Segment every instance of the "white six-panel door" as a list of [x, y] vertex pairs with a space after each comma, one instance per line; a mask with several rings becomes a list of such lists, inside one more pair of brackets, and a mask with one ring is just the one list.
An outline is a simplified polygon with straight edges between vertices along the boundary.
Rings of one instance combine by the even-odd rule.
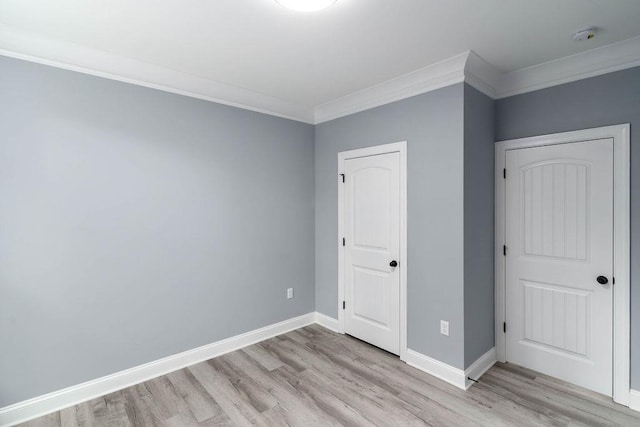
[[612, 392], [613, 238], [613, 139], [596, 140], [507, 151], [506, 157], [506, 239], [507, 247], [506, 270], [506, 354], [508, 361], [533, 369], [610, 396]]
[[393, 267], [394, 262], [399, 264], [400, 240], [400, 153], [390, 153], [345, 160], [345, 199], [344, 210], [345, 258], [345, 332], [395, 354], [400, 354], [400, 265]]

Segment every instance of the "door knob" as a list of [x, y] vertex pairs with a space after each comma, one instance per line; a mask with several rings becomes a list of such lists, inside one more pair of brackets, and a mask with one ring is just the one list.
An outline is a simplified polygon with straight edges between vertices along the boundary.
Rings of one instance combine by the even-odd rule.
[[597, 282], [602, 285], [604, 285], [608, 284], [609, 281], [607, 277], [603, 276], [598, 276], [597, 278]]
[[392, 260], [389, 265], [391, 266], [389, 267], [395, 267], [393, 268], [397, 267], [398, 263], [396, 260]]

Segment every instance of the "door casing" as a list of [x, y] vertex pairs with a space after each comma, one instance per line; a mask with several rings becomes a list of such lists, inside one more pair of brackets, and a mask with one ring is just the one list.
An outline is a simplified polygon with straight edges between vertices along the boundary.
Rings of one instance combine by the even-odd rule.
[[630, 385], [630, 205], [630, 124], [619, 125], [496, 142], [495, 147], [495, 335], [497, 358], [499, 362], [507, 362], [506, 338], [503, 328], [506, 317], [506, 265], [503, 249], [506, 239], [506, 186], [503, 173], [506, 163], [506, 153], [510, 150], [587, 141], [613, 137], [614, 143], [614, 187], [613, 276], [615, 280], [613, 302], [613, 401], [629, 407]]
[[407, 235], [407, 141], [399, 142], [346, 151], [338, 153], [338, 168], [339, 174], [337, 178], [338, 186], [338, 235], [336, 240], [338, 247], [338, 318], [340, 333], [345, 333], [345, 319], [343, 307], [343, 303], [345, 296], [345, 249], [341, 243], [344, 236], [344, 215], [345, 193], [341, 175], [344, 174], [345, 160], [363, 157], [398, 152], [400, 156], [400, 252], [398, 261], [400, 269], [400, 360], [406, 360], [407, 346]]

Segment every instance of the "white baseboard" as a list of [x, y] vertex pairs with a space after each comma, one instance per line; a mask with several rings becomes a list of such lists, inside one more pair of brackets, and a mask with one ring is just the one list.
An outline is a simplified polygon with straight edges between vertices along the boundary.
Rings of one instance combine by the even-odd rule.
[[464, 374], [466, 383], [465, 388], [466, 390], [475, 383], [467, 378], [472, 378], [476, 380], [479, 380], [481, 376], [491, 368], [497, 361], [497, 354], [496, 349], [497, 348], [493, 347], [479, 358], [470, 366], [466, 369]]
[[429, 374], [453, 385], [461, 389], [466, 390], [474, 383], [467, 378], [471, 377], [477, 380], [497, 362], [495, 346], [478, 359], [468, 368], [464, 371], [415, 351], [409, 349], [407, 352], [406, 363]]
[[315, 312], [315, 322], [320, 325], [334, 332], [338, 333], [342, 333], [338, 320], [334, 318], [328, 316], [319, 312]]
[[629, 398], [629, 408], [635, 411], [639, 411], [640, 413], [640, 391], [631, 389], [630, 391]]
[[290, 319], [242, 334], [129, 369], [54, 392], [8, 406], [0, 409], [0, 426], [10, 426], [36, 418], [97, 397], [102, 396], [183, 368], [239, 349], [278, 335], [312, 324], [317, 320], [314, 312]]
[[411, 366], [423, 371], [455, 386], [462, 389], [466, 389], [466, 381], [465, 372], [462, 370], [451, 366], [442, 362], [410, 349], [407, 349], [406, 363]]

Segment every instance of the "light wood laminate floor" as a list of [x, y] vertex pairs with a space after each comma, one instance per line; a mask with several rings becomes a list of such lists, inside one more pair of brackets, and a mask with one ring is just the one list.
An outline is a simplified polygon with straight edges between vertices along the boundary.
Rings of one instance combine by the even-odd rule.
[[608, 398], [513, 365], [498, 364], [483, 376], [479, 383], [466, 392], [402, 363], [398, 358], [351, 337], [335, 334], [319, 326], [313, 325], [61, 411], [24, 424], [30, 426], [211, 426], [218, 425], [309, 426], [320, 425], [389, 426], [393, 427], [426, 425], [441, 426], [602, 426], [609, 425], [640, 426], [640, 414], [613, 403]]

